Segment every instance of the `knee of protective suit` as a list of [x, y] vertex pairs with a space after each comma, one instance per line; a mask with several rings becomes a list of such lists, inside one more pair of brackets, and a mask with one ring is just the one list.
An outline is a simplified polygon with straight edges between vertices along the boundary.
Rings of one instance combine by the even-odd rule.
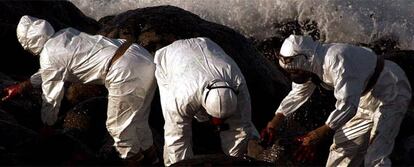
[[246, 153], [247, 153], [248, 140], [249, 140], [247, 133], [243, 131], [227, 130], [229, 131], [224, 131], [220, 133], [221, 141], [222, 148], [223, 152], [231, 156], [241, 156]]

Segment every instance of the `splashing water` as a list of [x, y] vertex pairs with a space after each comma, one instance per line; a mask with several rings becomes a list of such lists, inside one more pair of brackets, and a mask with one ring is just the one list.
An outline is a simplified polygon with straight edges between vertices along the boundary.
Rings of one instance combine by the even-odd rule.
[[145, 7], [163, 5], [171, 5], [179, 7], [192, 12], [207, 20], [228, 26], [237, 30], [248, 37], [254, 37], [260, 39], [268, 38], [274, 35], [273, 25], [282, 21], [289, 19], [295, 19], [302, 21], [308, 19], [316, 21], [321, 32], [321, 36], [324, 41], [331, 42], [368, 43], [382, 37], [387, 36], [395, 38], [399, 41], [399, 47], [403, 49], [410, 49], [414, 50], [414, 9], [414, 1], [410, 0], [350, 0], [346, 1], [340, 0], [315, 0], [311, 1], [295, 0], [228, 0], [224, 1], [220, 0], [210, 0], [206, 1], [200, 0], [92, 0], [88, 1], [80, 0], [69, 0], [82, 10], [86, 14], [96, 19], [109, 15], [117, 14], [128, 10]]

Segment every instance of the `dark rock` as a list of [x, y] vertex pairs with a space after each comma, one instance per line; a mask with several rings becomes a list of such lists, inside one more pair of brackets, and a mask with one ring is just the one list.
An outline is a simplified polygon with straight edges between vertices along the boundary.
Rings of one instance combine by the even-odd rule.
[[94, 97], [107, 96], [107, 90], [104, 85], [83, 84], [80, 83], [71, 83], [66, 90], [65, 95], [65, 97], [67, 101], [70, 105], [70, 107], [73, 107], [79, 103]]
[[0, 120], [15, 124], [17, 124], [17, 120], [10, 114], [8, 112], [1, 109], [0, 110]]
[[[0, 110], [1, 110], [8, 114], [3, 116], [9, 117], [10, 116], [20, 124], [31, 129], [38, 129], [41, 125], [40, 117], [41, 97], [41, 89], [34, 89], [29, 92], [25, 92], [21, 95], [6, 101], [0, 101]], [[4, 74], [0, 73], [0, 96], [2, 97], [3, 93], [2, 90], [6, 87], [13, 84], [18, 83], [12, 79]]]
[[395, 141], [394, 149], [390, 157], [393, 163], [393, 165], [398, 166], [410, 166], [414, 165], [414, 161], [412, 157], [414, 157], [414, 130], [411, 128], [414, 127], [414, 106], [411, 106], [407, 112], [401, 124], [399, 133]]
[[97, 165], [95, 154], [90, 150], [88, 146], [83, 143], [69, 133], [57, 132], [49, 136], [40, 138], [39, 140], [26, 146], [20, 154], [22, 157], [22, 161], [23, 165], [34, 165], [51, 166], [49, 165], [58, 166], [78, 166], [93, 165]]
[[[376, 53], [379, 55], [382, 55], [387, 53], [399, 51], [401, 49], [397, 47], [398, 43], [398, 39], [394, 38], [396, 37], [388, 36], [384, 36], [364, 46], [366, 46], [370, 48]], [[364, 45], [363, 43], [362, 45]]]
[[14, 121], [4, 120], [0, 120], [0, 133], [2, 136], [0, 139], [0, 165], [21, 165], [21, 159], [22, 153], [26, 146], [32, 144], [38, 140], [38, 136], [36, 132], [30, 129], [24, 127], [18, 124]]
[[[119, 165], [120, 161], [117, 153], [113, 147], [113, 139], [109, 134], [106, 128], [105, 123], [107, 116], [107, 101], [108, 101], [106, 97], [94, 97], [81, 102], [69, 111], [65, 116], [62, 126], [66, 134], [69, 134], [83, 143], [89, 147], [91, 151], [98, 155], [98, 157], [102, 163], [115, 165]], [[157, 149], [159, 157], [162, 157], [163, 136], [156, 129], [152, 129], [153, 136], [154, 140], [154, 144]], [[152, 122], [160, 122], [160, 120], [155, 120]]]
[[185, 166], [189, 167], [196, 166], [270, 166], [274, 166], [274, 164], [256, 160], [250, 159], [246, 157], [247, 158], [240, 158], [227, 156], [223, 154], [214, 154], [210, 155], [199, 155], [194, 157], [194, 158], [181, 161], [171, 165], [171, 167]]
[[106, 129], [105, 123], [106, 119], [107, 107], [107, 97], [94, 97], [96, 98], [91, 98], [82, 102], [77, 105], [67, 113], [64, 119], [62, 128], [66, 131], [72, 131], [71, 133], [94, 150], [97, 151], [103, 146], [107, 139], [109, 135]]
[[30, 129], [24, 127], [14, 122], [10, 122], [6, 120], [0, 120], [0, 134], [7, 134], [7, 137], [6, 135], [1, 137], [0, 139], [1, 145], [2, 147], [11, 150], [16, 149], [21, 146], [25, 143], [27, 143], [33, 140], [37, 137], [37, 133], [34, 131]]

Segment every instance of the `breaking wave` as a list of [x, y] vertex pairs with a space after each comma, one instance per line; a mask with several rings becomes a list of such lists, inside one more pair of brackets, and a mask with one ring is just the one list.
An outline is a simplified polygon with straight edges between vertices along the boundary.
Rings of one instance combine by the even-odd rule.
[[179, 7], [192, 12], [207, 20], [225, 25], [235, 29], [248, 37], [263, 39], [274, 35], [274, 25], [288, 19], [295, 19], [302, 21], [309, 19], [317, 22], [323, 40], [330, 42], [368, 43], [384, 36], [392, 37], [398, 40], [400, 48], [414, 50], [414, 1], [410, 0], [349, 0], [347, 1], [339, 0], [236, 0], [133, 0], [69, 0], [79, 8], [87, 15], [96, 19], [109, 15], [117, 14], [125, 11], [138, 8], [162, 5], [171, 5]]

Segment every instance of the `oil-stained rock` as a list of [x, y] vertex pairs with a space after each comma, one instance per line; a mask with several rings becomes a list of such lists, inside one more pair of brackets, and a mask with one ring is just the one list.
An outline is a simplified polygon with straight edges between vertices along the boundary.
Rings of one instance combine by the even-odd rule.
[[109, 134], [108, 133], [105, 125], [107, 109], [107, 97], [94, 97], [96, 98], [91, 98], [82, 102], [77, 105], [67, 113], [64, 119], [62, 128], [66, 131], [70, 131], [76, 136], [86, 144], [93, 149], [97, 151], [103, 146], [106, 141]]
[[171, 165], [171, 167], [186, 166], [190, 167], [195, 166], [270, 166], [274, 166], [274, 164], [256, 160], [252, 159], [247, 158], [249, 157], [244, 158], [240, 158], [227, 156], [223, 154], [211, 154], [209, 155], [199, 155], [194, 157], [194, 158], [181, 161]]
[[[114, 149], [112, 145], [114, 143], [112, 138], [109, 134], [106, 128], [105, 123], [107, 116], [107, 97], [95, 97], [85, 100], [78, 104], [67, 113], [64, 119], [63, 124], [63, 128], [66, 134], [69, 134], [87, 146], [92, 151], [96, 154], [100, 164], [114, 165], [118, 166], [122, 164], [117, 152]], [[153, 137], [154, 138], [153, 142], [157, 149], [158, 156], [162, 157], [163, 138], [156, 129], [152, 129]], [[159, 122], [162, 120], [154, 120], [154, 122]]]
[[0, 133], [3, 137], [0, 137], [0, 165], [19, 165], [21, 160], [22, 152], [26, 147], [28, 145], [37, 141], [38, 137], [37, 133], [30, 129], [24, 127], [18, 124], [14, 121], [6, 120], [0, 120]]
[[91, 98], [96, 97], [107, 96], [107, 90], [104, 85], [85, 84], [77, 83], [70, 83], [70, 84], [66, 90], [65, 94], [65, 98], [72, 108], [73, 107], [78, 104], [82, 102]]

